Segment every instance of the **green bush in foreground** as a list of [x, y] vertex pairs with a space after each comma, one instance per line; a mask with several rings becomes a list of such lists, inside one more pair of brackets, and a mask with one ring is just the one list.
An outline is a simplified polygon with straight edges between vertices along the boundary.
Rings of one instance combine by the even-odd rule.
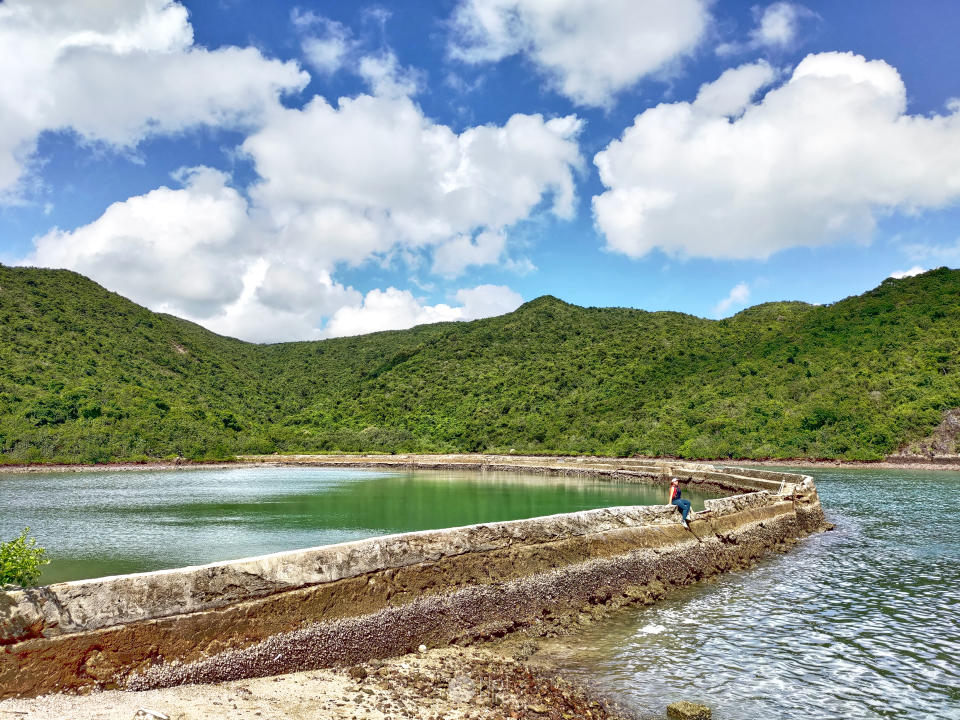
[[36, 584], [40, 577], [42, 566], [50, 563], [46, 556], [45, 549], [37, 546], [35, 538], [28, 538], [30, 528], [26, 527], [13, 541], [0, 543], [0, 587], [11, 585], [28, 586]]

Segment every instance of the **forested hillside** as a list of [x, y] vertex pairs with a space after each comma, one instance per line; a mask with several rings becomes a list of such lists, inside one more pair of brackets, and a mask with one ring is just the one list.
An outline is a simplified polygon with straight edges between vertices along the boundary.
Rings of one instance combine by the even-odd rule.
[[875, 459], [931, 431], [948, 408], [960, 407], [960, 271], [941, 269], [903, 280], [888, 280], [873, 291], [826, 306], [778, 302], [752, 307], [727, 320], [713, 321], [676, 313], [576, 307], [552, 297], [541, 297], [504, 316], [465, 323], [447, 323], [319, 342], [257, 345], [221, 337], [187, 321], [148, 311], [72, 272], [0, 267], [0, 462], [100, 462], [124, 459], [228, 457], [232, 454], [307, 451], [496, 451], [665, 455], [691, 457]]

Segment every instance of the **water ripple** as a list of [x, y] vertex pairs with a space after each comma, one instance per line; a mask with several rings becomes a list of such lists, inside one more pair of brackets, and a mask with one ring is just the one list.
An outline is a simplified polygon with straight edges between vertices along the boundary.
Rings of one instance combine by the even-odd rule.
[[960, 718], [960, 474], [899, 471], [817, 472], [820, 495], [837, 530], [811, 538], [789, 554], [767, 560], [755, 568], [683, 590], [656, 606], [625, 611], [584, 633], [573, 642], [564, 639], [547, 649], [562, 665], [623, 698], [634, 710], [660, 715], [666, 702], [696, 698], [709, 704], [719, 720], [744, 720], [763, 717], [832, 720], [836, 718]]

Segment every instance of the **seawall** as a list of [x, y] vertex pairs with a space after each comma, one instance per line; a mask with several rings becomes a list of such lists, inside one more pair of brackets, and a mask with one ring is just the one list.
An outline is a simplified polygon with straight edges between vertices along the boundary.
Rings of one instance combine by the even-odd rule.
[[538, 632], [569, 624], [630, 602], [653, 602], [672, 589], [748, 563], [825, 526], [814, 482], [808, 476], [706, 465], [586, 459], [457, 456], [273, 457], [273, 461], [299, 464], [461, 469], [594, 476], [618, 482], [664, 482], [674, 474], [683, 482], [732, 494], [709, 502], [686, 530], [672, 506], [630, 506], [389, 536], [202, 566], [58, 584], [0, 594], [0, 698], [103, 687], [143, 688], [216, 681], [343, 664], [409, 652], [421, 645], [465, 644], [517, 631]]

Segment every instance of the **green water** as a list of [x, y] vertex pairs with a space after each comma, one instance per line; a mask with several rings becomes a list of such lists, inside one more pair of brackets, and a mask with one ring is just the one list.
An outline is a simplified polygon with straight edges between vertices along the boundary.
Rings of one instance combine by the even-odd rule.
[[[502, 473], [390, 472], [349, 469], [307, 468], [244, 468], [223, 470], [176, 470], [0, 475], [0, 538], [11, 539], [27, 524], [53, 560], [40, 580], [45, 583], [200, 564], [403, 532], [523, 518], [619, 505], [666, 504], [668, 488], [654, 485], [613, 483], [596, 480], [517, 475]], [[697, 510], [708, 495], [685, 492]]]

